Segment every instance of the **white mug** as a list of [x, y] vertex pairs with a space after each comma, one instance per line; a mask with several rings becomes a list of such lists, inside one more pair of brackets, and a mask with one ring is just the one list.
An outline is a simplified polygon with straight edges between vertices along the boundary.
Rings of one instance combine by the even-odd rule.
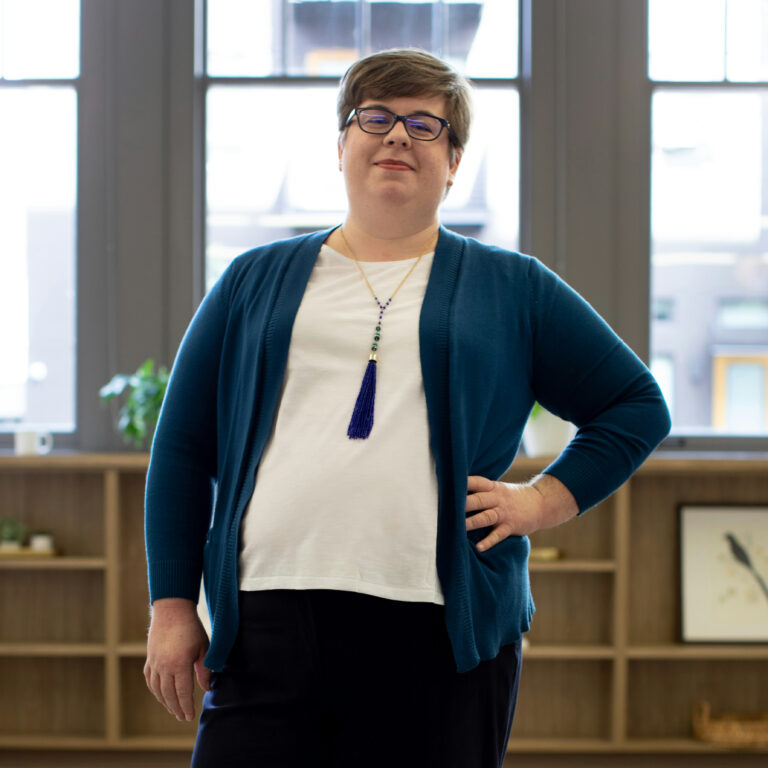
[[14, 442], [14, 451], [16, 455], [43, 455], [48, 453], [52, 450], [53, 444], [53, 436], [48, 432], [24, 431], [19, 431], [15, 433]]

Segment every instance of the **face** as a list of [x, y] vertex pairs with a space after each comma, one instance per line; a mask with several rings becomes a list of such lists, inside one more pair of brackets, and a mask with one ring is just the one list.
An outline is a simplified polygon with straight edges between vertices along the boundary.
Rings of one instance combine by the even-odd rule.
[[[370, 134], [361, 130], [354, 118], [339, 139], [339, 157], [344, 175], [350, 206], [389, 203], [412, 206], [428, 215], [434, 216], [457, 169], [461, 158], [461, 150], [452, 151], [448, 131], [445, 127], [435, 141], [421, 141], [409, 137], [402, 122], [398, 121], [387, 135]], [[367, 99], [357, 106], [383, 107], [398, 115], [408, 115], [422, 112], [445, 118], [446, 112], [443, 97], [403, 97], [387, 99]]]

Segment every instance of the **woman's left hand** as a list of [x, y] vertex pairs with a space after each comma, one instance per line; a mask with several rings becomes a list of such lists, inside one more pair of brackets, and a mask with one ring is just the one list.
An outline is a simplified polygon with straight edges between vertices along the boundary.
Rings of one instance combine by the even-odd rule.
[[480, 476], [468, 476], [468, 483], [466, 531], [494, 525], [490, 534], [476, 545], [478, 551], [485, 551], [512, 535], [520, 536], [529, 535], [542, 528], [552, 527], [572, 518], [579, 512], [576, 501], [563, 483], [549, 475], [541, 475], [529, 484], [515, 484], [496, 481]]

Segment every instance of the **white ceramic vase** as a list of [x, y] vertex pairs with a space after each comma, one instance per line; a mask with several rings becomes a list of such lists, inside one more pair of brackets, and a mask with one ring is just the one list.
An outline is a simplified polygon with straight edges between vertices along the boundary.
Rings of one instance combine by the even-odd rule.
[[524, 430], [522, 440], [525, 453], [529, 457], [546, 456], [556, 456], [560, 454], [576, 433], [576, 427], [571, 423], [564, 420], [545, 410], [541, 409], [535, 417], [529, 419]]

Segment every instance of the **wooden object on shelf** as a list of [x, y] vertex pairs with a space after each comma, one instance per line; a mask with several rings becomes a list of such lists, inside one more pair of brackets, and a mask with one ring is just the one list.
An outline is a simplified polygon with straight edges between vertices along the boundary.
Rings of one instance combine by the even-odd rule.
[[29, 557], [50, 557], [58, 555], [56, 549], [49, 549], [45, 550], [41, 549], [33, 549], [30, 547], [22, 547], [17, 550], [0, 550], [0, 558]]
[[[575, 521], [532, 535], [532, 546], [567, 552], [567, 558], [531, 562], [529, 570], [537, 610], [525, 652], [519, 704], [509, 743], [509, 753], [560, 756], [571, 764], [576, 754], [722, 754], [724, 746], [692, 737], [690, 703], [707, 698], [719, 712], [768, 710], [768, 644], [682, 644], [679, 639], [677, 573], [677, 506], [681, 503], [748, 503], [768, 500], [768, 461], [651, 460], [617, 493]], [[149, 616], [143, 529], [143, 496], [148, 457], [142, 454], [54, 455], [33, 458], [0, 456], [0, 515], [12, 512], [30, 529], [54, 531], [59, 557], [0, 557], [0, 750], [31, 750], [191, 752], [197, 724], [177, 722], [151, 695], [142, 678]], [[515, 483], [540, 472], [548, 460], [520, 457], [503, 479]], [[202, 693], [196, 688], [196, 713], [200, 713]], [[768, 753], [768, 745], [752, 749]]]
[[530, 551], [529, 560], [532, 562], [550, 562], [559, 560], [562, 556], [562, 553], [560, 549], [556, 547], [532, 547]]
[[695, 736], [701, 740], [732, 747], [768, 747], [768, 712], [756, 715], [748, 715], [726, 714], [715, 717], [711, 716], [711, 707], [709, 702], [705, 700], [697, 703], [693, 712], [693, 728]]

